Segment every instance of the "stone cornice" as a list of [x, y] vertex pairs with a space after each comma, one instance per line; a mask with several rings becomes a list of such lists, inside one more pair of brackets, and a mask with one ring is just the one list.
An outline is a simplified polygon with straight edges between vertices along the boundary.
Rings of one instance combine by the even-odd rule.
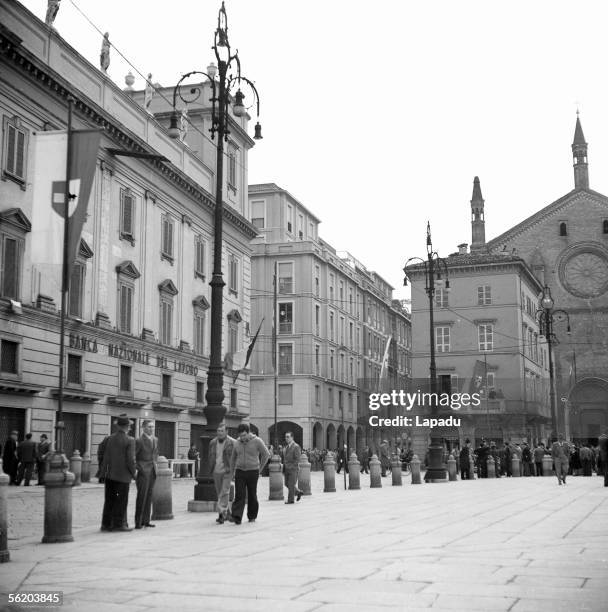
[[[122, 147], [133, 152], [156, 155], [157, 151], [139, 137], [127, 130], [106, 111], [90, 100], [58, 74], [17, 42], [11, 32], [5, 28], [0, 28], [0, 55], [8, 62], [12, 62], [16, 68], [25, 72], [49, 90], [50, 94], [65, 100], [70, 96], [75, 99], [74, 109], [91, 124], [102, 127], [106, 136]], [[146, 161], [163, 177], [174, 184], [194, 200], [212, 212], [215, 207], [213, 196], [204, 190], [183, 172], [171, 164], [157, 159]], [[252, 224], [226, 204], [223, 208], [223, 216], [228, 221], [250, 240], [257, 236], [257, 231]]]

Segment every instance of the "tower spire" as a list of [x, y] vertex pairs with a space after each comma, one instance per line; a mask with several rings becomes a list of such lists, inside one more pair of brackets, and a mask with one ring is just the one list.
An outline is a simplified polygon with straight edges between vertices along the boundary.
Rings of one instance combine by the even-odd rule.
[[479, 252], [484, 250], [486, 245], [485, 236], [484, 201], [482, 196], [479, 177], [475, 176], [474, 180], [472, 197], [471, 202], [471, 217], [472, 233], [471, 252]]
[[589, 189], [588, 163], [587, 156], [587, 144], [585, 140], [578, 111], [577, 114], [574, 137], [572, 146], [575, 189]]

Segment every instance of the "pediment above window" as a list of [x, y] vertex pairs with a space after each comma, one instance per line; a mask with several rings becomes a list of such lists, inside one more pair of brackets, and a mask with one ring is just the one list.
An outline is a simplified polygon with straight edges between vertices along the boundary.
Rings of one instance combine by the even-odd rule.
[[121, 275], [134, 279], [138, 279], [141, 275], [132, 261], [125, 261], [120, 264], [116, 266], [116, 272]]
[[80, 242], [79, 251], [79, 256], [84, 257], [82, 258], [88, 259], [92, 258], [94, 254], [92, 250], [88, 244], [85, 240], [81, 238]]
[[242, 321], [242, 317], [237, 309], [233, 309], [227, 314], [227, 318], [229, 321], [233, 321], [237, 323], [243, 322]]
[[208, 301], [205, 296], [202, 295], [195, 298], [192, 303], [195, 308], [200, 308], [198, 309], [206, 310], [210, 308], [210, 305]]
[[13, 208], [0, 213], [0, 225], [7, 224], [24, 233], [31, 231], [31, 223], [27, 217], [20, 208]]
[[178, 290], [174, 284], [171, 279], [167, 279], [163, 281], [158, 285], [159, 291], [160, 291], [169, 295], [174, 296], [178, 294]]

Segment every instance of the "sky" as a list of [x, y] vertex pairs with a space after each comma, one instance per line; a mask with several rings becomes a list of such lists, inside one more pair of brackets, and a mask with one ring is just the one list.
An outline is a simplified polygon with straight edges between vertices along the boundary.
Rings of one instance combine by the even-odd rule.
[[[430, 220], [435, 250], [443, 257], [457, 250], [458, 243], [471, 242], [470, 203], [474, 176], [479, 176], [485, 205], [487, 239], [493, 238], [574, 188], [571, 146], [578, 108], [589, 151], [590, 188], [608, 195], [608, 95], [605, 32], [608, 4], [596, 1], [531, 0], [505, 2], [436, 0], [431, 2], [403, 0], [226, 0], [230, 44], [239, 51], [243, 74], [255, 82], [261, 98], [260, 120], [264, 137], [249, 154], [249, 183], [273, 182], [287, 190], [322, 220], [319, 235], [340, 251], [348, 251], [395, 287], [395, 297], [406, 298], [402, 268], [408, 257], [425, 255], [426, 222]], [[143, 74], [152, 73], [154, 81], [170, 87], [188, 70], [204, 70], [214, 56], [211, 48], [220, 1], [180, 0], [157, 2], [62, 0], [55, 26], [59, 34], [97, 67], [102, 38], [78, 8], [103, 32], [108, 31], [113, 46], [108, 74], [122, 88], [129, 69], [118, 50]], [[47, 0], [21, 0], [36, 15], [44, 20]], [[144, 80], [137, 76], [134, 88], [144, 88]]]

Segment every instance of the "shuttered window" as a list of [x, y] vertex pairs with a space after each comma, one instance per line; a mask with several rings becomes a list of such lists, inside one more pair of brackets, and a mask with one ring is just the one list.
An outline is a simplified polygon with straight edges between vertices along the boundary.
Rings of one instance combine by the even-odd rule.
[[168, 259], [173, 260], [173, 222], [169, 215], [162, 215], [162, 232], [161, 255]]
[[173, 306], [173, 300], [165, 296], [161, 296], [160, 305], [160, 323], [159, 340], [161, 344], [171, 345], [172, 341], [172, 328]]
[[83, 310], [84, 288], [85, 272], [86, 268], [85, 265], [79, 262], [75, 262], [72, 269], [69, 288], [69, 315], [75, 317], [82, 318]]
[[19, 300], [19, 287], [21, 247], [21, 241], [9, 235], [3, 234], [0, 237], [2, 244], [2, 258], [0, 262], [1, 286], [1, 293], [3, 297]]
[[3, 339], [0, 342], [0, 372], [14, 374], [18, 374], [18, 351], [19, 343]]
[[201, 236], [197, 236], [195, 240], [195, 276], [198, 276], [204, 280], [205, 278], [205, 254], [206, 244]]
[[26, 169], [26, 154], [28, 135], [27, 131], [20, 128], [17, 124], [21, 123], [15, 118], [10, 120], [5, 120], [5, 128], [6, 140], [4, 169], [5, 173], [21, 182], [25, 181]]
[[133, 292], [133, 287], [121, 283], [119, 286], [119, 331], [125, 333], [131, 333], [132, 329]]
[[123, 189], [121, 192], [120, 228], [121, 237], [128, 240], [133, 244], [134, 242], [134, 230], [135, 232], [134, 223], [135, 203], [133, 193], [128, 189]]
[[204, 354], [204, 343], [205, 321], [205, 317], [204, 313], [200, 312], [195, 312], [194, 317], [194, 352], [200, 355]]

